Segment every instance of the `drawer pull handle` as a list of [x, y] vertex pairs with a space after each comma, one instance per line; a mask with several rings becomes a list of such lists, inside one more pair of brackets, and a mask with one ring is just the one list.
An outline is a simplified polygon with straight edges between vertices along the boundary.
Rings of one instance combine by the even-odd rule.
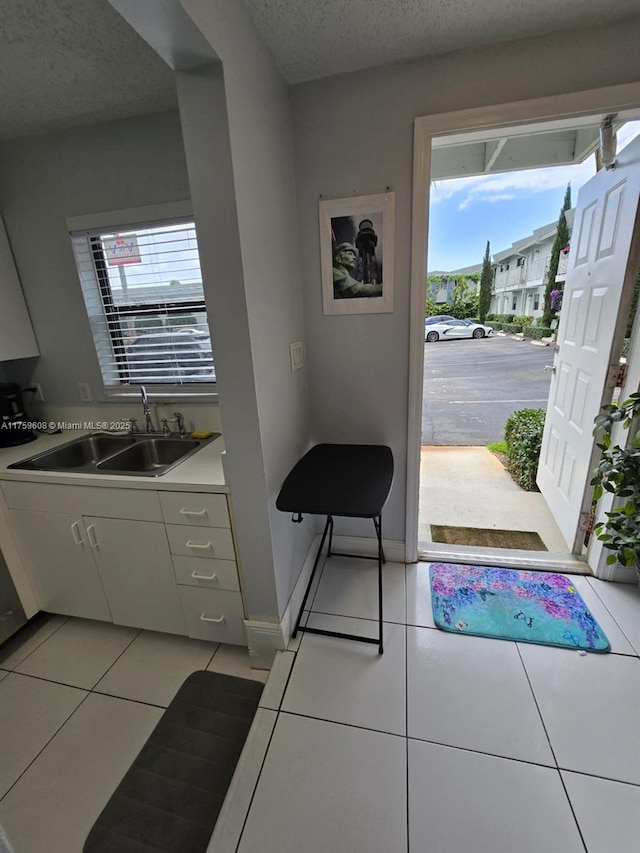
[[71, 529], [74, 541], [76, 545], [83, 545], [84, 543], [80, 531], [78, 521], [71, 524]]
[[224, 613], [218, 618], [207, 617], [204, 612], [200, 615], [200, 620], [206, 622], [219, 623], [223, 622], [225, 619]]
[[178, 511], [182, 514], [188, 516], [197, 516], [201, 517], [207, 515], [207, 509], [197, 510], [191, 510], [186, 508], [182, 508]]
[[208, 581], [217, 580], [217, 575], [214, 573], [210, 575], [199, 574], [196, 570], [191, 573], [192, 578], [200, 580], [206, 580]]
[[87, 533], [90, 545], [92, 548], [97, 549], [98, 547], [98, 542], [96, 537], [94, 525], [89, 525], [87, 528]]
[[189, 548], [203, 550], [208, 550], [212, 549], [212, 545], [211, 541], [205, 544], [193, 542], [189, 539], [186, 543], [186, 547]]

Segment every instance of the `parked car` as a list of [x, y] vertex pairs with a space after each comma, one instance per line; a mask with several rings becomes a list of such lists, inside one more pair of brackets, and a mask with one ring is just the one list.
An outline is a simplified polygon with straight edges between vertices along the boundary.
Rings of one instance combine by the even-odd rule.
[[425, 318], [425, 326], [452, 320], [456, 318], [450, 315], [434, 315], [429, 317]]
[[452, 319], [447, 321], [428, 326], [425, 332], [425, 340], [429, 342], [433, 342], [444, 339], [469, 338], [482, 338], [493, 334], [493, 328], [486, 325], [475, 323], [470, 323], [464, 320]]
[[170, 382], [177, 378], [183, 381], [215, 381], [215, 373], [212, 352], [211, 340], [208, 334], [191, 329], [182, 330], [158, 334], [145, 334], [136, 339], [125, 349], [130, 382]]

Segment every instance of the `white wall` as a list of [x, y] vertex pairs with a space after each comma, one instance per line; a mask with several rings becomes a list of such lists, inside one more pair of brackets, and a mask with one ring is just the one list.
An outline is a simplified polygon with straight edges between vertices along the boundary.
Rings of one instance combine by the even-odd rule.
[[65, 221], [70, 216], [141, 206], [190, 198], [179, 119], [175, 111], [11, 141], [0, 146], [0, 204], [41, 355], [37, 358], [9, 364], [5, 371], [22, 382], [39, 381], [48, 402], [59, 405], [80, 403], [77, 382], [88, 382], [97, 397], [102, 382]]
[[[640, 35], [640, 18], [618, 26], [556, 34], [311, 82], [292, 87], [292, 99], [301, 248], [305, 274], [302, 279], [305, 309], [313, 433], [314, 441], [382, 442], [391, 445], [396, 461], [396, 477], [384, 519], [385, 537], [405, 539], [405, 485], [408, 384], [411, 200], [413, 121], [414, 117], [640, 80], [637, 46]], [[396, 216], [395, 309], [392, 315], [322, 316], [318, 222], [318, 196], [338, 197], [383, 191], [387, 186], [396, 191]], [[369, 534], [368, 525], [342, 522], [336, 525], [337, 532]]]
[[[246, 589], [251, 619], [272, 619], [283, 613], [317, 526], [312, 518], [297, 526], [275, 508], [275, 499], [286, 474], [310, 445], [307, 369], [291, 373], [288, 343], [304, 340], [299, 243], [293, 164], [294, 158], [288, 89], [254, 26], [246, 6], [233, 0], [185, 0], [181, 3], [222, 61], [235, 205], [228, 208], [228, 216], [236, 215], [239, 243], [249, 349], [242, 354], [251, 358], [258, 445], [239, 446], [236, 458], [229, 452], [228, 466], [237, 514], [244, 511], [235, 496], [241, 490], [256, 514], [258, 498], [268, 513], [271, 554], [267, 537], [255, 531], [249, 570], [243, 548], [243, 571], [256, 580], [260, 565], [273, 561], [277, 610], [269, 602], [266, 588]], [[233, 400], [223, 391], [222, 414], [229, 448], [228, 412]], [[239, 456], [248, 453], [259, 455], [260, 470]], [[200, 160], [202, 179], [206, 179], [207, 160]], [[217, 240], [214, 228], [205, 237]], [[227, 333], [227, 346], [232, 347], [231, 335]], [[194, 183], [192, 192], [195, 204], [197, 191]], [[238, 407], [249, 402], [237, 400]]]

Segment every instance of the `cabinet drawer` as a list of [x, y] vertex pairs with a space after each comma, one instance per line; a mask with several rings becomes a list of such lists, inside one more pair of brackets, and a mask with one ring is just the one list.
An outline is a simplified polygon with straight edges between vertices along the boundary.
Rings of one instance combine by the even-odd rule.
[[166, 528], [171, 550], [174, 555], [191, 557], [212, 558], [227, 560], [234, 560], [235, 556], [233, 540], [230, 529], [177, 525], [168, 524]]
[[218, 494], [188, 493], [183, 492], [161, 492], [159, 496], [165, 523], [173, 524], [230, 528], [230, 522], [226, 496]]
[[17, 482], [3, 482], [2, 489], [9, 507], [13, 509], [73, 514], [99, 517], [132, 519], [146, 521], [163, 521], [158, 495], [155, 491], [72, 485]]
[[239, 584], [236, 565], [235, 561], [223, 559], [207, 559], [194, 557], [174, 556], [173, 561], [176, 580], [178, 584], [209, 588], [232, 590], [239, 591]]
[[230, 591], [198, 588], [180, 585], [178, 588], [187, 627], [188, 636], [192, 638], [246, 646], [247, 642], [244, 626], [244, 615], [240, 593]]

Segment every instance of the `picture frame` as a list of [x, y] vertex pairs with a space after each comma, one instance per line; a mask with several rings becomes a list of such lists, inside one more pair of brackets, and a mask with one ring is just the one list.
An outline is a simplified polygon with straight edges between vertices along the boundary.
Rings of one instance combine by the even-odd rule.
[[394, 302], [394, 233], [395, 193], [389, 191], [384, 193], [333, 199], [320, 199], [319, 212], [323, 315], [338, 315], [393, 312]]

